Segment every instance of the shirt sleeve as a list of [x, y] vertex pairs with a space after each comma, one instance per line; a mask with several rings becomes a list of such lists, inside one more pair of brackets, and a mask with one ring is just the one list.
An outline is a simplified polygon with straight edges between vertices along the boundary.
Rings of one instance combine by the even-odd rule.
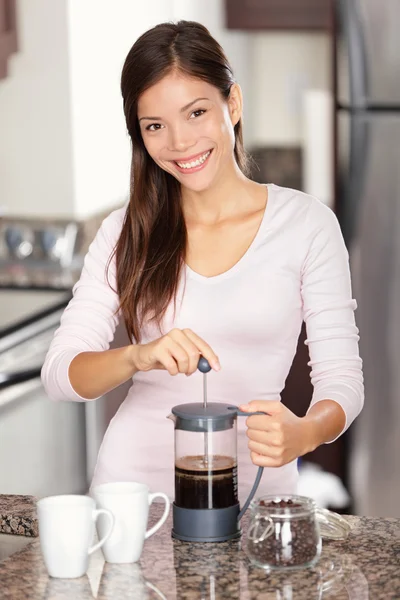
[[349, 263], [349, 257], [337, 219], [332, 210], [314, 198], [308, 210], [307, 242], [306, 246], [307, 250], [303, 262], [301, 276], [301, 291], [303, 306], [303, 317], [306, 324], [307, 337], [306, 343], [309, 349], [311, 372], [310, 376], [313, 387], [313, 394], [309, 409], [318, 402], [325, 399], [336, 401], [344, 410], [346, 417], [345, 427], [340, 435], [346, 430], [361, 411], [364, 401], [364, 392], [362, 366], [358, 345], [359, 337], [354, 316], [356, 302], [352, 297]]
[[111, 260], [107, 275], [107, 265], [121, 231], [125, 210], [124, 208], [111, 213], [103, 222], [88, 250], [80, 278], [73, 288], [73, 297], [65, 309], [58, 328], [55, 333], [44, 362], [41, 373], [42, 381], [47, 394], [53, 400], [65, 400], [82, 401], [89, 400], [78, 395], [71, 385], [68, 372], [70, 364], [79, 353], [86, 351], [103, 351], [108, 349], [119, 320], [119, 298], [116, 289], [116, 266], [115, 257]]

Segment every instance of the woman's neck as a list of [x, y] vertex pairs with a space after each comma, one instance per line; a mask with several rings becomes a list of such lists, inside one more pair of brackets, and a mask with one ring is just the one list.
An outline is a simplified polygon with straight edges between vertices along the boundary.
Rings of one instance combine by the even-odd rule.
[[229, 176], [220, 176], [211, 187], [203, 191], [198, 192], [182, 187], [182, 205], [185, 218], [186, 221], [193, 221], [210, 225], [220, 222], [233, 216], [242, 210], [245, 205], [249, 208], [249, 199], [254, 198], [254, 192], [257, 184], [250, 180], [238, 169], [230, 173]]

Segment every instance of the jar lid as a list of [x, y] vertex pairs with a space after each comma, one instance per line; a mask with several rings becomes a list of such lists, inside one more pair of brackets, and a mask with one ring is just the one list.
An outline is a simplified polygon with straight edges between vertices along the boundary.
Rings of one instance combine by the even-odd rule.
[[237, 415], [238, 407], [233, 405], [214, 402], [209, 402], [206, 407], [201, 403], [190, 403], [178, 405], [172, 408], [172, 414], [176, 416], [176, 421], [175, 428], [191, 431], [199, 431], [203, 432], [212, 431], [219, 431], [232, 428]]
[[351, 530], [351, 525], [344, 517], [332, 511], [321, 508], [317, 508], [316, 511], [317, 520], [319, 525], [321, 536], [326, 539], [334, 539], [338, 540], [347, 538], [347, 537]]

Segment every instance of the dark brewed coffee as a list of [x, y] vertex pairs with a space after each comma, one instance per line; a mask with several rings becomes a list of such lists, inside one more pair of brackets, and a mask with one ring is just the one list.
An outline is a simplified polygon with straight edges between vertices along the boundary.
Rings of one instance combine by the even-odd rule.
[[237, 482], [237, 466], [231, 457], [216, 455], [209, 458], [206, 463], [205, 456], [188, 456], [178, 459], [175, 466], [175, 504], [180, 507], [194, 509], [215, 509], [228, 507], [238, 503]]

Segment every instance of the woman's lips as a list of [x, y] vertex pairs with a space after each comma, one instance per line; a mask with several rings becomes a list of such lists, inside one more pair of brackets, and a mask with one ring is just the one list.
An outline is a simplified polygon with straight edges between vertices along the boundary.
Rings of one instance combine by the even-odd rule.
[[[198, 154], [196, 158], [186, 162], [186, 164], [194, 163], [198, 162], [199, 163], [192, 167], [184, 167], [179, 165], [177, 161], [173, 161], [177, 169], [181, 173], [186, 174], [190, 174], [202, 170], [207, 164], [212, 152], [212, 149], [202, 154]], [[185, 164], [185, 161], [178, 161], [181, 165]]]

